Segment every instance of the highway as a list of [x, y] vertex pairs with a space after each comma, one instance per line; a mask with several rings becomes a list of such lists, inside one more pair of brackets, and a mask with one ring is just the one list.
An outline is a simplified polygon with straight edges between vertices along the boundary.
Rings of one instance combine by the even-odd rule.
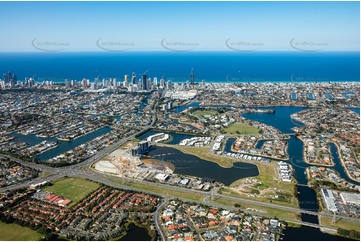
[[[219, 194], [215, 191], [213, 195], [214, 199], [221, 198], [238, 202], [242, 202], [259, 205], [261, 206], [273, 208], [296, 213], [302, 213], [316, 216], [320, 215], [328, 217], [333, 217], [333, 214], [315, 212], [297, 208], [290, 207], [269, 203], [261, 202], [253, 200], [242, 198], [238, 198]], [[190, 192], [200, 195], [211, 197], [211, 192], [200, 191], [198, 190], [193, 190], [181, 187], [173, 186], [165, 184], [159, 183], [150, 182], [141, 180], [126, 178], [121, 178], [123, 180], [130, 182], [134, 182], [150, 186], [162, 187], [167, 189], [171, 189], [179, 191]], [[96, 180], [101, 178], [98, 177], [103, 176], [103, 178], [100, 179], [104, 182], [104, 178], [120, 178], [115, 176], [107, 174], [102, 174], [94, 172], [91, 172], [92, 175], [87, 179], [98, 181]], [[359, 220], [356, 218], [347, 217], [339, 215], [337, 215], [334, 217], [346, 220], [359, 222]], [[152, 192], [145, 190], [137, 189], [135, 190], [150, 193]], [[158, 196], [164, 196], [164, 194], [158, 193], [151, 193]], [[126, 189], [134, 189], [134, 188], [127, 186], [122, 186]]]
[[[40, 177], [29, 180], [22, 183], [0, 188], [0, 192], [27, 187], [31, 184], [46, 180], [51, 181], [67, 176], [76, 176], [81, 177], [101, 183], [110, 186], [117, 188], [147, 193], [163, 197], [167, 194], [150, 192], [146, 189], [136, 189], [130, 186], [125, 185], [128, 182], [140, 183], [149, 186], [153, 186], [180, 191], [189, 192], [210, 198], [212, 193], [208, 192], [195, 190], [158, 183], [151, 182], [135, 179], [125, 178], [121, 178], [112, 175], [95, 172], [89, 168], [91, 165], [105, 156], [109, 154], [128, 141], [133, 140], [136, 136], [149, 130], [156, 123], [156, 114], [155, 110], [158, 105], [158, 101], [154, 106], [151, 123], [141, 130], [126, 138], [122, 139], [91, 157], [83, 162], [65, 167], [50, 167], [45, 165], [22, 161], [23, 160], [6, 155], [0, 154], [0, 157], [11, 159], [25, 166], [49, 173], [47, 176]], [[214, 199], [221, 198], [237, 202], [242, 202], [296, 213], [302, 213], [317, 216], [333, 217], [334, 215], [322, 212], [312, 211], [269, 203], [262, 202], [243, 198], [239, 198], [218, 194], [216, 191], [213, 195]], [[161, 235], [163, 240], [165, 239], [164, 235], [157, 221], [159, 221], [159, 211], [166, 203], [167, 197], [162, 204], [157, 208], [154, 219], [157, 228]], [[359, 222], [358, 218], [347, 217], [336, 214], [336, 218], [355, 222]], [[296, 223], [319, 228], [319, 224], [314, 224], [298, 221], [289, 221]], [[212, 206], [225, 207], [220, 204], [205, 199], [204, 204], [212, 204]], [[126, 181], [124, 185], [115, 182], [109, 181], [110, 178]], [[236, 209], [233, 206], [232, 209]]]
[[22, 160], [8, 155], [2, 154], [0, 154], [0, 157], [3, 158], [7, 158], [17, 162], [21, 164], [22, 165], [35, 169], [43, 171], [52, 172], [56, 171], [56, 168], [53, 168], [45, 165], [39, 164], [34, 163], [25, 161]]
[[[0, 192], [26, 187], [33, 183], [45, 180], [51, 181], [62, 177], [69, 176], [78, 176], [114, 187], [122, 189], [134, 190], [140, 192], [144, 192], [155, 195], [160, 196], [164, 196], [164, 194], [151, 192], [145, 189], [136, 189], [130, 186], [124, 185], [110, 181], [110, 178], [126, 181], [126, 183], [134, 182], [149, 186], [161, 187], [178, 191], [190, 192], [199, 195], [211, 197], [210, 192], [201, 191], [188, 189], [181, 187], [173, 186], [166, 184], [150, 182], [142, 180], [127, 178], [120, 178], [117, 176], [95, 172], [86, 167], [86, 171], [79, 169], [86, 165], [85, 163], [79, 163], [83, 166], [76, 166], [77, 169], [73, 166], [58, 168], [51, 168], [51, 172], [54, 174], [41, 178], [37, 178], [23, 183], [10, 186], [0, 189]], [[221, 198], [237, 202], [241, 202], [258, 205], [266, 207], [273, 208], [296, 213], [302, 213], [316, 216], [320, 215], [333, 218], [333, 214], [323, 213], [285, 206], [257, 201], [243, 198], [238, 198], [220, 194], [214, 193], [213, 195], [214, 199]], [[355, 222], [359, 222], [358, 218], [347, 217], [339, 215], [335, 215], [335, 217], [340, 219], [347, 220]], [[22, 161], [22, 164], [26, 165], [30, 163]], [[41, 169], [42, 165], [39, 165], [37, 167]]]

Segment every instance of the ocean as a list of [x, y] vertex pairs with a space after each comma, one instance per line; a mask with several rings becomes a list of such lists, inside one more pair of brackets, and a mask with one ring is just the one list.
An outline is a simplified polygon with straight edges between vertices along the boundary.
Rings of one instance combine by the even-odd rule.
[[360, 56], [359, 52], [254, 52], [238, 52], [234, 51], [216, 52], [161, 52], [56, 52], [0, 53], [0, 74], [10, 71], [17, 76], [19, 80], [23, 81], [25, 77], [35, 77], [37, 81], [49, 80], [62, 82], [66, 79], [73, 79], [80, 80], [85, 77], [92, 81], [95, 77], [104, 78], [117, 78], [121, 82], [125, 74], [131, 75], [132, 71], [136, 73], [137, 77], [146, 72], [149, 77], [165, 78], [177, 82], [182, 82], [188, 80], [192, 67], [195, 74], [195, 81], [218, 82], [360, 82]]

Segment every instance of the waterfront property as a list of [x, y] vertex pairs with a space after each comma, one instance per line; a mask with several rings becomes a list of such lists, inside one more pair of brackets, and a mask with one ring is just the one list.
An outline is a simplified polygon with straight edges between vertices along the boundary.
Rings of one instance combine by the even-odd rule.
[[[6, 117], [2, 121], [1, 125], [10, 131], [0, 133], [0, 149], [5, 152], [33, 159], [38, 158], [50, 164], [68, 165], [83, 161], [113, 145], [123, 137], [132, 137], [139, 129], [146, 133], [137, 138], [150, 140], [137, 143], [141, 151], [132, 156], [129, 149], [117, 150], [102, 158], [92, 167], [104, 173], [98, 176], [109, 177], [107, 172], [123, 177], [117, 182], [125, 186], [136, 187], [174, 196], [184, 191], [183, 197], [198, 201], [209, 201], [242, 206], [233, 200], [220, 198], [213, 199], [211, 195], [224, 195], [256, 201], [285, 205], [315, 211], [322, 207], [329, 211], [344, 215], [357, 217], [358, 212], [357, 195], [328, 189], [335, 183], [338, 188], [357, 190], [359, 173], [358, 125], [359, 115], [347, 110], [345, 106], [355, 106], [357, 97], [348, 98], [342, 95], [345, 86], [337, 84], [333, 87], [326, 84], [313, 86], [278, 84], [273, 87], [247, 84], [241, 85], [211, 85], [206, 87], [220, 89], [197, 91], [196, 101], [202, 101], [202, 106], [195, 101], [173, 110], [171, 100], [161, 98], [162, 90], [143, 95], [133, 94], [80, 91], [80, 95], [59, 91], [54, 97], [64, 103], [51, 105], [51, 95], [45, 94], [45, 99], [40, 100], [42, 105], [29, 99], [24, 104], [14, 103], [22, 111], [12, 117], [6, 114], [15, 111], [2, 106]], [[22, 223], [30, 223], [34, 221], [71, 239], [97, 239], [104, 240], [121, 237], [124, 232], [123, 222], [128, 219], [138, 219], [149, 223], [153, 212], [146, 211], [150, 203], [153, 211], [158, 203], [152, 204], [153, 200], [146, 195], [104, 187], [87, 190], [91, 185], [68, 181], [63, 184], [56, 182], [53, 186], [45, 187], [40, 191], [22, 191], [12, 205], [16, 213], [6, 208], [6, 215]], [[254, 219], [247, 216], [239, 220], [241, 224], [236, 228], [223, 223], [221, 210], [216, 208], [200, 209], [198, 205], [191, 210], [199, 209], [198, 213], [190, 218], [190, 223], [179, 222], [180, 227], [172, 226], [168, 235], [172, 239], [199, 239], [212, 240], [221, 238], [225, 240], [242, 239], [272, 240], [278, 237], [267, 224], [274, 224], [278, 221], [265, 220], [247, 221]], [[316, 110], [297, 107], [246, 108], [241, 105], [259, 106], [265, 103], [298, 105], [305, 104], [312, 106], [331, 107]], [[244, 207], [263, 215], [278, 214], [255, 204]], [[224, 100], [230, 97], [229, 103], [239, 107], [209, 107], [203, 105]], [[308, 185], [324, 189], [320, 193], [324, 206], [318, 204], [316, 191]], [[301, 214], [301, 220], [318, 223], [317, 217]], [[268, 100], [255, 99], [268, 93], [267, 87], [274, 92]], [[166, 228], [187, 217], [181, 214], [178, 218], [171, 219]], [[194, 225], [201, 232], [181, 231], [189, 225]], [[246, 128], [253, 128], [259, 131], [253, 134], [241, 134]], [[0, 202], [6, 207], [10, 200], [7, 193]], [[61, 226], [50, 218], [55, 217], [66, 222]], [[230, 135], [223, 134], [232, 125], [236, 127]], [[83, 166], [76, 171], [82, 174], [90, 171]], [[131, 193], [128, 197], [117, 205], [116, 200]], [[314, 100], [305, 96], [309, 91], [313, 93]], [[281, 159], [285, 161], [278, 164], [271, 159]], [[28, 217], [33, 221], [24, 221], [20, 215]], [[61, 200], [71, 200], [73, 203], [62, 204]], [[31, 97], [37, 98], [42, 95], [30, 93]], [[39, 115], [30, 115], [26, 110], [32, 113], [38, 111]], [[47, 121], [51, 124], [50, 128], [43, 126]], [[146, 132], [155, 127], [160, 130]], [[166, 143], [154, 145], [158, 140]], [[39, 110], [49, 104], [49, 109]], [[11, 96], [5, 95], [5, 99], [11, 100]], [[84, 125], [78, 122], [84, 117]], [[68, 144], [67, 150], [63, 150], [64, 144]], [[69, 100], [62, 99], [63, 93]], [[327, 97], [326, 93], [332, 95], [332, 99]], [[281, 211], [280, 216], [288, 216]], [[121, 217], [128, 211], [127, 217]], [[74, 190], [83, 191], [75, 194]], [[149, 149], [150, 142], [154, 146]], [[287, 91], [279, 90], [285, 87]]]
[[196, 101], [200, 102], [204, 105], [224, 105], [252, 107], [259, 106], [292, 106], [325, 107], [332, 105], [336, 107], [354, 106], [359, 107], [359, 83], [352, 83], [300, 82], [269, 83], [255, 82], [247, 83], [207, 83], [203, 91], [196, 97]]
[[[237, 180], [244, 177], [257, 176], [259, 173], [256, 165], [246, 163], [238, 162], [229, 168], [222, 167], [216, 163], [198, 157], [194, 155], [187, 154], [175, 148], [160, 146], [155, 146], [150, 148], [146, 155], [136, 156], [131, 156], [131, 145], [115, 151], [101, 161], [100, 162], [108, 161], [115, 167], [114, 172], [119, 176], [123, 177], [156, 182], [165, 182], [168, 184], [186, 187], [193, 189], [204, 190], [208, 190], [212, 187], [214, 182], [222, 184], [228, 185]], [[160, 162], [144, 162], [147, 160], [157, 160]], [[176, 136], [174, 133], [170, 135]], [[184, 180], [184, 178], [189, 180]]]
[[[150, 117], [150, 107], [143, 105], [144, 95], [138, 95], [102, 92], [70, 91], [65, 88], [61, 88], [48, 91], [41, 89], [29, 90], [25, 88], [20, 91], [10, 90], [5, 94], [1, 96], [1, 102], [14, 104], [7, 106], [1, 106], [0, 110], [3, 114], [0, 118], [0, 152], [15, 155], [28, 160], [38, 160], [52, 166], [64, 166], [81, 162], [91, 157], [96, 153], [115, 143], [122, 137], [126, 137], [136, 133], [149, 123]], [[148, 104], [153, 104], [154, 99], [150, 98]], [[16, 114], [11, 114], [16, 110]]]
[[[299, 122], [303, 123], [305, 126], [298, 129], [299, 136], [303, 139], [306, 144], [306, 153], [308, 162], [312, 164], [317, 164], [329, 166], [333, 166], [331, 154], [332, 150], [328, 149], [328, 145], [336, 145], [339, 154], [338, 155], [349, 178], [354, 181], [359, 182], [360, 176], [360, 171], [359, 156], [360, 134], [360, 116], [352, 111], [345, 109], [307, 109], [292, 115], [292, 118]], [[311, 139], [308, 137], [315, 137]]]
[[253, 164], [243, 163], [240, 162], [235, 164], [230, 168], [224, 168], [213, 162], [205, 160], [193, 155], [186, 154], [174, 148], [166, 147], [157, 147], [149, 151], [149, 156], [156, 156], [161, 155], [163, 160], [169, 162], [175, 166], [174, 173], [182, 175], [199, 177], [200, 178], [213, 180], [224, 184], [229, 185], [233, 182], [241, 178], [254, 176], [258, 176], [258, 171], [257, 166]]

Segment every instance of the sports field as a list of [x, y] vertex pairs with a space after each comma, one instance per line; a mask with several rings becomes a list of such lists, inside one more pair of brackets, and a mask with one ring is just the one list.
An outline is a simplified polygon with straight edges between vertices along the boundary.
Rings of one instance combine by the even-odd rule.
[[12, 223], [13, 224], [8, 224], [1, 222], [0, 223], [0, 240], [3, 241], [37, 241], [44, 237], [43, 236], [43, 235], [29, 228], [25, 227]]
[[199, 118], [203, 117], [204, 116], [209, 116], [216, 115], [218, 112], [214, 110], [195, 110], [197, 111], [193, 112], [193, 115]]
[[257, 134], [259, 133], [259, 129], [257, 129], [257, 128], [244, 123], [236, 122], [223, 130], [224, 133], [235, 134]]
[[54, 193], [54, 194], [62, 197], [66, 199], [72, 200], [72, 203], [68, 206], [70, 207], [74, 205], [83, 199], [92, 192], [96, 190], [96, 189], [100, 187], [100, 185], [94, 182], [86, 180], [81, 178], [76, 178], [73, 177], [69, 178], [63, 178], [55, 181], [52, 186], [48, 186], [43, 189], [43, 190]]

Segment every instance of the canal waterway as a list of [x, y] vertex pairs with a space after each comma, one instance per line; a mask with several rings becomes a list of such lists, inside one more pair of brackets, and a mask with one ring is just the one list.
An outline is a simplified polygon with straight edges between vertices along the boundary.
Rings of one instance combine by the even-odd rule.
[[202, 159], [196, 156], [184, 153], [174, 148], [164, 147], [152, 147], [147, 155], [156, 157], [161, 160], [172, 163], [175, 167], [175, 173], [178, 174], [210, 179], [220, 182], [228, 186], [237, 180], [243, 178], [256, 176], [259, 174], [258, 169], [256, 165], [247, 163], [239, 162], [235, 163], [232, 168], [224, 168], [213, 162]]
[[[288, 153], [290, 158], [287, 162], [292, 165], [294, 172], [294, 177], [298, 183], [297, 189], [300, 208], [310, 211], [319, 211], [319, 205], [317, 199], [316, 192], [307, 185], [308, 180], [306, 174], [306, 169], [309, 165], [304, 162], [303, 151], [303, 142], [293, 135], [288, 141]], [[265, 108], [271, 108], [275, 110], [275, 113], [247, 113], [242, 115], [243, 117], [273, 126], [284, 133], [295, 133], [290, 129], [296, 126], [301, 126], [303, 125], [289, 118], [291, 114], [304, 110], [306, 108], [300, 107], [262, 107]], [[342, 237], [321, 232], [320, 230], [303, 226], [300, 228], [286, 228], [285, 233], [284, 240], [313, 240], [317, 241], [322, 240], [348, 240]], [[337, 149], [331, 144], [331, 152], [334, 157], [335, 165], [334, 169], [346, 180], [358, 184], [349, 179], [338, 157]], [[207, 163], [205, 163], [200, 167], [202, 173], [208, 177], [216, 173], [221, 174], [220, 170], [216, 169], [209, 169]], [[315, 216], [302, 214], [300, 218], [304, 221], [314, 223], [318, 223], [318, 218]], [[231, 145], [235, 140], [235, 138], [230, 138], [226, 141], [225, 148], [225, 152], [230, 152]], [[177, 144], [182, 139], [186, 137], [184, 136], [174, 139], [173, 140], [172, 144]], [[176, 168], [176, 173], [181, 171], [185, 163], [179, 163], [178, 172]], [[174, 112], [180, 112], [188, 108], [189, 104]], [[361, 109], [349, 109], [359, 114]], [[199, 176], [199, 173], [196, 172], [189, 175]], [[184, 157], [183, 154], [177, 153], [177, 156]], [[193, 105], [197, 106], [197, 103], [190, 103]], [[261, 147], [262, 143], [257, 144]], [[229, 176], [228, 169], [227, 171], [227, 176]], [[219, 178], [224, 181], [225, 178]]]
[[348, 109], [360, 115], [360, 108], [350, 108]]
[[173, 112], [175, 113], [179, 113], [182, 112], [187, 109], [191, 107], [199, 107], [200, 105], [200, 103], [198, 102], [191, 102], [187, 104], [182, 106], [177, 106], [175, 107]]
[[[288, 141], [288, 153], [290, 158], [287, 162], [291, 164], [294, 170], [294, 177], [299, 185], [297, 187], [298, 196], [299, 204], [300, 208], [310, 211], [318, 212], [319, 207], [315, 191], [311, 188], [306, 186], [308, 181], [306, 174], [306, 169], [308, 165], [304, 162], [303, 155], [303, 142], [295, 137], [296, 136], [292, 136]], [[290, 117], [291, 114], [298, 112], [305, 108], [299, 107], [271, 107], [277, 112], [273, 113], [249, 113], [243, 114], [243, 117], [270, 125], [276, 128], [284, 133], [292, 133], [294, 132], [290, 129], [295, 126]], [[318, 223], [318, 219], [317, 216], [302, 214], [300, 218], [304, 221], [314, 223]]]
[[259, 140], [257, 143], [255, 148], [257, 149], [261, 149], [263, 145], [267, 140]]
[[97, 137], [110, 132], [111, 128], [107, 126], [101, 128], [71, 141], [67, 141], [59, 140], [53, 137], [49, 138], [44, 138], [38, 137], [34, 134], [24, 135], [14, 132], [11, 135], [18, 137], [18, 141], [24, 142], [28, 143], [28, 147], [38, 144], [45, 140], [50, 141], [55, 141], [60, 143], [58, 146], [43, 153], [36, 156], [36, 158], [37, 158], [43, 161], [50, 159], [70, 150], [80, 145], [88, 142]]
[[345, 170], [342, 164], [338, 151], [337, 146], [333, 143], [329, 143], [330, 148], [333, 159], [333, 161], [335, 164], [334, 168], [340, 175], [343, 178], [347, 181], [353, 184], [357, 185], [361, 184], [349, 178], [346, 171]]
[[344, 237], [339, 236], [321, 232], [319, 229], [307, 227], [305, 226], [301, 226], [300, 228], [288, 227], [283, 231], [284, 235], [282, 238], [285, 241], [348, 241], [351, 240]]

